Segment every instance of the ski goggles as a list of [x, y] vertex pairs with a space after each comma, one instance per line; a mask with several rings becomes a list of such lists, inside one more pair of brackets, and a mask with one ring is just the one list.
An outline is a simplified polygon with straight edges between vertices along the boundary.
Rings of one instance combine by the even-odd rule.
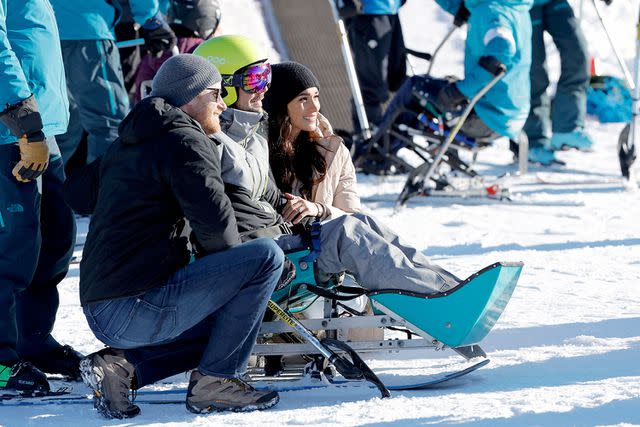
[[270, 64], [266, 63], [259, 63], [261, 64], [251, 65], [243, 69], [240, 73], [232, 74], [223, 74], [222, 77], [223, 92], [226, 92], [223, 87], [237, 87], [249, 93], [256, 93], [264, 91], [271, 82], [272, 77]]

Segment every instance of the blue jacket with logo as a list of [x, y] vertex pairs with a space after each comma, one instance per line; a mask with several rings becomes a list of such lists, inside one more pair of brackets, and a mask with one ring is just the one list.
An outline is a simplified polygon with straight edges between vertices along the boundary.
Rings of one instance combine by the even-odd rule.
[[[114, 28], [122, 13], [122, 7], [118, 0], [51, 0], [56, 16], [60, 30], [60, 40], [115, 40]], [[141, 25], [158, 12], [159, 8], [158, 0], [128, 0], [134, 20]]]
[[[0, 111], [6, 110], [7, 105], [16, 104], [33, 94], [38, 104], [44, 127], [43, 131], [46, 136], [58, 135], [66, 132], [69, 116], [69, 106], [67, 96], [66, 83], [56, 22], [49, 0], [0, 0]], [[15, 143], [16, 139], [4, 125], [0, 124], [0, 144]]]
[[[471, 98], [492, 79], [492, 75], [477, 64], [481, 56], [493, 56], [506, 65], [508, 72], [496, 85], [479, 100], [475, 107], [476, 113], [491, 129], [500, 134], [512, 138], [517, 137], [523, 127], [528, 115], [530, 106], [531, 24], [529, 11], [534, 0], [465, 0], [465, 4], [470, 13], [466, 43], [464, 64], [465, 68], [464, 79], [456, 83], [457, 87], [466, 97]], [[455, 14], [460, 4], [460, 0], [436, 0], [440, 6], [450, 13]]]

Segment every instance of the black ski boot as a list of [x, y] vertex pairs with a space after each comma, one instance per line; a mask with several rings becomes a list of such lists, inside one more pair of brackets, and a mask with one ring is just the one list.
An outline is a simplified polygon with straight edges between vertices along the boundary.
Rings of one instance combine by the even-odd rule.
[[42, 371], [49, 374], [58, 374], [64, 376], [66, 380], [73, 381], [81, 381], [80, 366], [80, 361], [84, 356], [68, 345], [64, 345], [48, 352], [29, 359], [32, 364]]
[[21, 396], [27, 396], [32, 397], [43, 396], [49, 393], [50, 387], [45, 374], [28, 362], [20, 361], [10, 366], [0, 364], [0, 401], [2, 397]]

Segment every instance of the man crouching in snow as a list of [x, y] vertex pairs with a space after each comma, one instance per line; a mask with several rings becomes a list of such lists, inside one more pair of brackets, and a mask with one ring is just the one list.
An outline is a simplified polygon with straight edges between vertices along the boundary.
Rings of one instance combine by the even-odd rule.
[[[98, 339], [110, 347], [86, 357], [81, 364], [83, 379], [95, 391], [94, 406], [107, 418], [125, 418], [137, 415], [141, 410], [128, 398], [134, 377], [134, 366], [126, 359], [124, 350], [190, 339], [208, 339], [208, 344], [199, 361], [198, 369], [192, 372], [186, 402], [188, 410], [198, 413], [220, 410], [268, 409], [279, 400], [277, 392], [257, 391], [242, 380], [268, 300], [281, 274], [284, 255], [272, 239], [258, 239], [241, 245], [232, 205], [224, 192], [215, 140], [208, 136], [220, 131], [219, 114], [226, 109], [221, 94], [221, 75], [209, 61], [194, 55], [177, 55], [163, 64], [153, 81], [152, 96], [139, 103], [124, 120], [119, 129], [119, 137], [102, 159], [97, 199], [83, 254], [80, 279], [80, 298], [88, 323]], [[189, 231], [199, 257], [190, 264]]]

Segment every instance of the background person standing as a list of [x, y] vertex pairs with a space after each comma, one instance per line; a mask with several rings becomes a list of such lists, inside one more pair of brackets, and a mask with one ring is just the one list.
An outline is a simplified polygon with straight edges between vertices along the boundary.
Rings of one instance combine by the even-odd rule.
[[66, 276], [74, 245], [76, 231], [73, 214], [61, 195], [64, 176], [62, 161], [54, 136], [66, 132], [69, 114], [59, 37], [54, 15], [48, 0], [0, 0], [0, 129], [0, 394], [44, 392], [50, 390], [46, 377], [37, 367], [47, 372], [79, 377], [79, 355], [68, 346], [61, 346], [51, 335], [59, 302], [56, 286]]

